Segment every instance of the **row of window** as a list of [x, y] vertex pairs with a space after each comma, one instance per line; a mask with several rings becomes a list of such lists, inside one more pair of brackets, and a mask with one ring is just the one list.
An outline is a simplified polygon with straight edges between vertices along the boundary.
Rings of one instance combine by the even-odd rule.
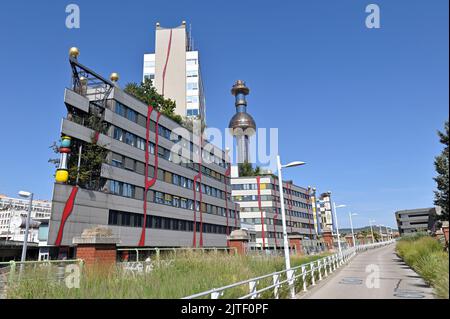
[[[194, 210], [194, 202], [192, 199], [188, 199], [181, 197], [161, 192], [155, 191], [154, 196], [154, 202], [158, 204], [162, 204], [174, 207], [185, 209]], [[196, 211], [204, 213], [207, 213], [221, 216], [226, 217], [226, 208], [221, 207], [209, 204], [203, 202], [201, 203], [197, 200], [195, 204]], [[237, 214], [237, 211], [232, 209], [228, 209], [230, 219], [231, 218], [236, 218]]]
[[[233, 196], [233, 200], [237, 202], [241, 202], [256, 201], [258, 200], [258, 195], [235, 195], [237, 196]], [[312, 205], [301, 202], [288, 199], [285, 199], [285, 204], [306, 209], [312, 209]], [[272, 201], [279, 202], [279, 198], [278, 196], [270, 195], [260, 195], [260, 200], [263, 201]]]
[[[198, 146], [179, 135], [174, 133], [169, 129], [159, 124], [158, 127], [158, 135], [159, 135], [173, 142], [177, 142], [181, 146], [193, 153], [199, 154]], [[141, 114], [118, 102], [114, 101], [115, 102], [114, 111], [117, 114], [145, 128], [146, 128], [146, 117]], [[219, 157], [212, 153], [203, 151], [203, 158], [222, 167], [226, 167], [225, 161], [223, 157]], [[155, 132], [156, 130], [156, 122], [150, 119], [150, 131]]]
[[[146, 218], [146, 228], [161, 229], [177, 231], [194, 231], [194, 222], [192, 221], [178, 219], [159, 216], [147, 215]], [[109, 213], [108, 224], [116, 226], [139, 227], [143, 227], [144, 216], [141, 214], [112, 210], [110, 210]], [[206, 223], [202, 223], [203, 233], [223, 234], [227, 234], [227, 226]], [[196, 222], [196, 231], [200, 232], [200, 223]], [[229, 226], [228, 232], [230, 233], [237, 228]]]
[[[313, 218], [313, 214], [285, 209], [286, 215], [296, 217], [308, 219], [312, 219]], [[276, 207], [262, 207], [263, 211], [264, 211], [268, 213], [275, 213], [275, 212], [280, 215], [281, 215], [281, 209]], [[241, 211], [244, 212], [258, 212], [260, 211], [258, 207], [241, 207]]]
[[[257, 190], [257, 183], [248, 183], [244, 184], [233, 184], [232, 187], [233, 190]], [[290, 189], [284, 188], [284, 194], [289, 195], [291, 195], [305, 199], [309, 199], [309, 195], [307, 194]], [[279, 191], [279, 189], [278, 185], [276, 185], [268, 183], [260, 183], [260, 190], [271, 189], [275, 189], [273, 190]]]
[[[142, 175], [146, 174], [145, 173], [145, 165], [144, 163], [127, 157], [116, 153], [112, 153], [111, 165], [124, 169], [128, 169]], [[193, 190], [193, 180], [165, 170], [158, 168], [157, 173], [157, 179], [178, 186], [189, 189]], [[196, 183], [196, 191], [200, 191], [200, 187], [202, 192], [202, 193], [216, 198], [225, 199], [225, 192], [221, 190], [211, 186], [206, 185], [202, 183]], [[154, 166], [150, 165], [149, 164], [148, 171], [149, 178], [152, 178], [154, 175]]]
[[[194, 208], [194, 202], [193, 200], [166, 193], [163, 193], [158, 191], [148, 190], [147, 195], [147, 201], [184, 209], [193, 210]], [[140, 200], [144, 200], [144, 188], [135, 186], [130, 184], [113, 180], [109, 180], [109, 187], [110, 193], [116, 195]], [[205, 202], [200, 203], [197, 198], [196, 205], [196, 211], [204, 213], [207, 213], [216, 215], [226, 217], [226, 208], [205, 203]], [[237, 214], [237, 211], [233, 209], [228, 209], [228, 214], [230, 218], [236, 218]]]
[[[192, 169], [197, 172], [200, 170], [200, 165], [191, 161], [191, 160], [185, 158], [179, 154], [176, 154], [165, 148], [159, 145], [158, 150], [158, 155], [159, 157], [171, 162], [177, 163], [181, 166]], [[132, 133], [126, 131], [118, 127], [114, 127], [113, 134], [113, 138], [117, 140], [139, 149], [145, 151], [145, 145], [146, 141]], [[211, 177], [224, 183], [225, 181], [225, 176], [207, 167], [202, 165], [201, 168], [202, 173]], [[155, 155], [155, 145], [153, 142], [149, 142], [149, 153]], [[175, 157], [177, 160], [174, 162]]]
[[[300, 228], [308, 228], [312, 227], [312, 224], [304, 223], [295, 221], [291, 221], [287, 220], [286, 223], [287, 227]], [[281, 219], [265, 218], [264, 219], [264, 224], [267, 225], [273, 225], [282, 226], [282, 222]], [[244, 223], [246, 223], [256, 225], [261, 225], [262, 223], [260, 218], [244, 218], [240, 220]]]

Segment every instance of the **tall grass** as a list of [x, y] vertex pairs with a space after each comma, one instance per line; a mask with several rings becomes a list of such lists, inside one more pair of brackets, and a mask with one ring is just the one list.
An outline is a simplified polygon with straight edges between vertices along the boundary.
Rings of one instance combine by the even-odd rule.
[[[8, 298], [143, 298], [181, 298], [189, 295], [278, 271], [284, 269], [284, 261], [283, 257], [255, 256], [233, 256], [220, 252], [205, 254], [194, 252], [188, 252], [174, 256], [167, 255], [155, 264], [152, 272], [136, 274], [125, 273], [121, 267], [115, 266], [108, 268], [100, 267], [84, 268], [79, 288], [68, 289], [63, 283], [50, 280], [37, 271], [27, 275], [27, 280], [19, 281], [9, 287], [7, 295]], [[228, 290], [221, 298], [233, 298], [248, 294], [248, 284]], [[324, 256], [295, 257], [291, 258], [292, 267], [303, 264]], [[262, 287], [272, 283], [272, 277], [261, 281], [257, 287]], [[260, 297], [272, 298], [272, 292], [265, 292]], [[281, 295], [287, 295], [287, 287], [280, 290]]]
[[449, 298], [449, 259], [448, 254], [443, 249], [442, 245], [434, 238], [421, 234], [417, 234], [417, 235], [405, 237], [398, 241], [396, 248], [397, 252], [402, 259], [428, 282], [434, 289], [436, 294], [441, 298]]

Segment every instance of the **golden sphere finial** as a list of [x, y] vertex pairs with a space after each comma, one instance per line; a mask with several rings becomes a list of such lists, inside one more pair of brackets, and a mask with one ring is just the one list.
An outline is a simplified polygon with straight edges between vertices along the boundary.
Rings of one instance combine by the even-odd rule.
[[115, 73], [111, 73], [110, 78], [111, 81], [113, 82], [117, 82], [119, 79], [119, 74], [114, 72]]
[[80, 53], [78, 48], [77, 47], [74, 47], [70, 48], [69, 52], [69, 56], [75, 58], [77, 58], [78, 57]]

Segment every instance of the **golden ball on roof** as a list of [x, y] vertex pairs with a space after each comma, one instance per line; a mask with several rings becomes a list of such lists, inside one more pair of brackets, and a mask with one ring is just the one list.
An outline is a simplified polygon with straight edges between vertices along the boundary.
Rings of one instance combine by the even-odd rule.
[[119, 80], [119, 74], [114, 72], [115, 73], [111, 73], [110, 78], [111, 81], [116, 82]]
[[70, 56], [76, 58], [79, 56], [80, 52], [78, 48], [76, 47], [72, 47], [71, 49], [70, 47], [69, 54]]

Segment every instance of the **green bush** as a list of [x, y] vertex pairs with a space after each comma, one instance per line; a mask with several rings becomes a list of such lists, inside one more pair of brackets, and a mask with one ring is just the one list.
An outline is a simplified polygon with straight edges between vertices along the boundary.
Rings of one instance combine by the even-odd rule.
[[433, 286], [437, 295], [442, 298], [449, 298], [449, 263], [448, 254], [443, 249], [442, 245], [435, 239], [429, 236], [422, 234], [416, 234], [418, 235], [408, 236], [403, 238], [397, 243], [396, 250], [400, 257], [412, 268], [423, 277], [426, 282]]

